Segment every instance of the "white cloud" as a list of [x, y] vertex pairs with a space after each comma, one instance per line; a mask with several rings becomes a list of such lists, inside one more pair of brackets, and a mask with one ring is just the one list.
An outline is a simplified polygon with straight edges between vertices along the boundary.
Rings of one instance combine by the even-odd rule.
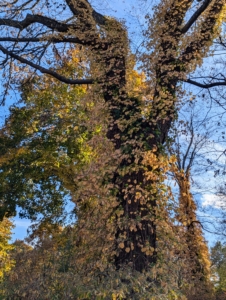
[[211, 194], [203, 194], [202, 197], [203, 201], [202, 204], [204, 207], [211, 206], [215, 208], [221, 209], [224, 208], [226, 209], [226, 196], [222, 196]]

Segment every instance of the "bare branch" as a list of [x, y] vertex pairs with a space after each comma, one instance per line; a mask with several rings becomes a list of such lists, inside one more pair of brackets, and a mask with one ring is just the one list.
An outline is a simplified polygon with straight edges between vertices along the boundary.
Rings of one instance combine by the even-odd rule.
[[191, 121], [190, 124], [191, 128], [190, 133], [191, 131], [191, 138], [188, 146], [185, 155], [183, 155], [182, 168], [183, 170], [187, 172], [189, 169], [188, 167], [186, 171], [185, 169], [185, 165], [188, 155], [193, 143], [194, 137], [194, 130], [192, 122], [193, 121], [191, 117]]
[[184, 26], [181, 30], [181, 33], [186, 33], [191, 27], [198, 18], [206, 9], [212, 1], [213, 0], [205, 0], [201, 6], [199, 8], [191, 17], [189, 20]]
[[48, 74], [52, 76], [62, 82], [69, 84], [93, 84], [95, 80], [91, 79], [75, 79], [77, 80], [67, 78], [63, 76], [52, 70], [48, 69], [45, 68], [26, 59], [6, 49], [2, 46], [0, 44], [0, 49], [4, 54], [8, 55], [13, 58], [17, 60], [34, 68], [44, 74]]
[[[0, 42], [20, 42], [24, 43], [29, 42], [48, 42], [46, 41], [53, 43], [74, 43], [85, 45], [90, 44], [86, 41], [82, 40], [78, 38], [66, 38], [68, 37], [59, 38], [49, 37], [51, 38], [46, 37], [36, 38], [28, 38], [24, 37], [22, 38], [4, 37], [0, 37]], [[91, 45], [91, 42], [90, 43]]]
[[53, 19], [43, 16], [39, 15], [35, 15], [27, 14], [26, 18], [24, 20], [20, 21], [9, 19], [0, 19], [0, 25], [2, 25], [17, 28], [21, 30], [22, 30], [28, 27], [32, 24], [37, 23], [44, 25], [49, 28], [53, 30], [57, 30], [59, 32], [65, 32], [70, 31], [68, 30], [74, 27], [72, 26], [74, 25], [70, 24], [61, 23]]
[[226, 81], [222, 81], [210, 83], [200, 83], [190, 79], [185, 80], [183, 81], [186, 82], [190, 84], [194, 85], [201, 88], [208, 89], [213, 87], [222, 86], [226, 86]]

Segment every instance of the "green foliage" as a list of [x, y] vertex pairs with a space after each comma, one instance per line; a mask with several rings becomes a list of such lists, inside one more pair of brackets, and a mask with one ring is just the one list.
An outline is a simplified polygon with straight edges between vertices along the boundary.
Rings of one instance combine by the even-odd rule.
[[212, 271], [212, 276], [215, 286], [215, 288], [217, 292], [217, 299], [224, 299], [225, 296], [226, 298], [226, 245], [222, 244], [221, 242], [217, 242], [214, 247], [211, 248]]
[[10, 251], [14, 248], [12, 244], [9, 243], [11, 237], [13, 225], [12, 221], [6, 218], [4, 218], [0, 223], [0, 281], [2, 281], [4, 277], [5, 273], [9, 272], [14, 263], [10, 256]]
[[[11, 107], [9, 116], [0, 132], [0, 198], [2, 204], [0, 208], [1, 218], [5, 215], [10, 216], [15, 215], [18, 207], [21, 208], [20, 215], [34, 220], [41, 216], [48, 222], [63, 221], [66, 199], [71, 198], [75, 191], [78, 183], [76, 179], [76, 173], [80, 170], [82, 166], [90, 161], [93, 154], [92, 149], [87, 143], [94, 133], [98, 132], [98, 128], [87, 129], [89, 107], [87, 102], [84, 98], [86, 94], [86, 88], [74, 86], [70, 87], [48, 77], [35, 80], [22, 86], [22, 97], [23, 101], [17, 106]], [[64, 68], [65, 72], [75, 72], [74, 68], [66, 64]], [[80, 101], [84, 101], [83, 105]]]

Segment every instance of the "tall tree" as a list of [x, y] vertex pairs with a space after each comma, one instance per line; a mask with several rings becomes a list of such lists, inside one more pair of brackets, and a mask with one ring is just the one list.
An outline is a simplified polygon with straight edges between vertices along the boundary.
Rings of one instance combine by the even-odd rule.
[[10, 256], [10, 251], [14, 248], [12, 244], [10, 244], [10, 241], [12, 233], [12, 228], [14, 227], [12, 221], [9, 219], [5, 218], [1, 221], [0, 226], [0, 281], [1, 283], [6, 273], [11, 269], [14, 264], [14, 262]]
[[216, 299], [218, 300], [224, 299], [226, 294], [226, 249], [225, 245], [218, 241], [211, 249], [211, 250], [212, 270], [214, 283], [215, 283], [215, 287], [217, 291], [216, 295]]
[[[209, 109], [204, 110], [203, 105], [203, 101], [207, 101], [207, 99], [197, 100], [196, 97], [189, 91], [189, 98], [180, 111], [179, 117], [172, 131], [175, 135], [174, 143], [170, 145], [169, 152], [175, 154], [177, 158], [176, 164], [172, 166], [173, 175], [178, 187], [178, 209], [176, 213], [176, 218], [179, 223], [178, 230], [181, 230], [181, 239], [184, 243], [184, 247], [180, 253], [184, 253], [189, 267], [182, 270], [182, 277], [185, 276], [193, 285], [192, 289], [188, 289], [187, 294], [188, 299], [204, 298], [211, 299], [211, 288], [213, 293], [213, 287], [210, 280], [210, 267], [211, 263], [206, 242], [203, 236], [203, 232], [206, 228], [205, 223], [206, 219], [209, 225], [211, 218], [199, 219], [197, 215], [197, 205], [192, 190], [196, 193], [200, 184], [195, 180], [201, 181], [201, 187], [204, 192], [204, 186], [205, 180], [203, 174], [209, 170], [213, 171], [208, 175], [208, 181], [213, 178], [214, 168], [218, 168], [217, 155], [215, 150], [215, 144], [219, 142], [221, 137], [221, 131], [219, 125], [223, 113], [218, 107], [217, 113], [213, 106]], [[203, 98], [203, 94], [199, 97]]]
[[179, 187], [179, 206], [177, 218], [182, 225], [181, 241], [184, 240], [185, 259], [188, 265], [188, 269], [183, 271], [188, 273], [185, 276], [190, 283], [193, 284], [193, 287], [188, 293], [186, 292], [188, 298], [193, 300], [200, 299], [201, 295], [203, 299], [211, 299], [210, 268], [210, 264], [208, 248], [204, 239], [201, 224], [196, 215], [196, 206], [195, 202], [191, 193], [190, 182], [190, 171], [181, 169], [179, 170], [175, 168], [174, 171], [174, 175]]
[[[155, 8], [153, 17], [147, 16], [149, 27], [146, 34], [147, 46], [151, 53], [146, 55], [145, 65], [147, 73], [150, 78], [150, 88], [152, 96], [149, 113], [144, 118], [141, 100], [136, 97], [130, 97], [126, 87], [126, 64], [129, 48], [126, 30], [122, 24], [114, 19], [105, 17], [94, 10], [87, 0], [66, 0], [61, 3], [40, 0], [23, 3], [16, 1], [12, 3], [5, 1], [1, 4], [1, 14], [0, 25], [6, 36], [0, 38], [0, 50], [3, 54], [2, 65], [11, 75], [7, 78], [12, 79], [13, 70], [25, 70], [22, 66], [26, 65], [39, 71], [53, 76], [63, 82], [71, 84], [94, 84], [98, 91], [103, 94], [110, 115], [107, 136], [113, 144], [117, 158], [117, 166], [105, 180], [116, 197], [118, 204], [114, 218], [115, 226], [115, 264], [117, 269], [130, 265], [137, 271], [142, 271], [149, 268], [156, 260], [157, 256], [156, 235], [156, 223], [160, 199], [158, 184], [153, 178], [153, 173], [160, 172], [161, 167], [158, 163], [153, 164], [162, 152], [162, 146], [166, 139], [172, 123], [176, 116], [180, 82], [185, 82], [204, 88], [208, 88], [226, 84], [225, 80], [210, 77], [211, 81], [200, 83], [188, 77], [189, 73], [199, 65], [210, 47], [222, 20], [222, 13], [226, 5], [226, 0], [206, 0], [202, 1], [182, 0], [162, 0]], [[60, 56], [60, 52], [56, 45], [63, 43], [67, 49], [69, 44], [78, 44], [85, 47], [90, 56], [90, 61], [99, 66], [85, 80], [61, 75], [49, 61], [49, 68], [44, 66], [45, 56], [51, 53], [51, 49]], [[70, 13], [70, 18], [63, 20], [54, 17], [66, 8]], [[192, 4], [196, 5], [196, 10], [192, 12]], [[7, 80], [6, 89], [11, 85]], [[47, 14], [40, 14], [40, 9]], [[149, 155], [150, 159], [143, 159]]]

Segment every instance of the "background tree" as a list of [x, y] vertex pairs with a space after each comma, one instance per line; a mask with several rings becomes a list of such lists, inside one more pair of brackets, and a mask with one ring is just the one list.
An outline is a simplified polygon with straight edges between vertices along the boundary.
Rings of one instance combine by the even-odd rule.
[[[224, 139], [222, 136], [223, 127], [221, 127], [224, 116], [224, 110], [213, 103], [202, 94], [194, 95], [187, 90], [189, 99], [187, 101], [185, 96], [185, 102], [180, 110], [178, 119], [175, 123], [172, 132], [175, 141], [169, 146], [169, 152], [176, 155], [177, 159], [176, 164], [171, 167], [172, 175], [177, 185], [178, 190], [174, 191], [176, 201], [178, 206], [175, 210], [175, 219], [180, 222], [176, 227], [176, 231], [181, 230], [181, 239], [185, 246], [180, 253], [185, 253], [184, 258], [190, 268], [182, 268], [180, 276], [187, 278], [194, 286], [187, 294], [188, 299], [196, 299], [207, 297], [207, 299], [211, 297], [210, 266], [211, 264], [207, 246], [203, 234], [206, 229], [208, 232], [214, 229], [210, 227], [218, 227], [218, 234], [224, 233], [220, 229], [220, 222], [216, 220], [213, 225], [213, 216], [206, 213], [205, 217], [202, 216], [204, 200], [199, 200], [200, 193], [205, 194], [210, 192], [218, 194], [215, 177], [216, 171], [223, 174], [224, 170], [224, 166], [222, 162]], [[204, 109], [203, 105], [203, 101], [211, 103], [208, 109]], [[213, 202], [212, 205], [218, 205]], [[192, 275], [196, 272], [196, 276]]]
[[5, 274], [6, 273], [10, 270], [14, 263], [10, 256], [10, 252], [13, 248], [13, 247], [9, 242], [11, 237], [13, 225], [12, 221], [6, 218], [4, 218], [0, 224], [0, 281], [2, 281]]
[[217, 242], [211, 249], [211, 253], [212, 267], [213, 277], [215, 285], [215, 287], [217, 291], [217, 299], [224, 299], [226, 292], [226, 250], [225, 246], [221, 242]]

